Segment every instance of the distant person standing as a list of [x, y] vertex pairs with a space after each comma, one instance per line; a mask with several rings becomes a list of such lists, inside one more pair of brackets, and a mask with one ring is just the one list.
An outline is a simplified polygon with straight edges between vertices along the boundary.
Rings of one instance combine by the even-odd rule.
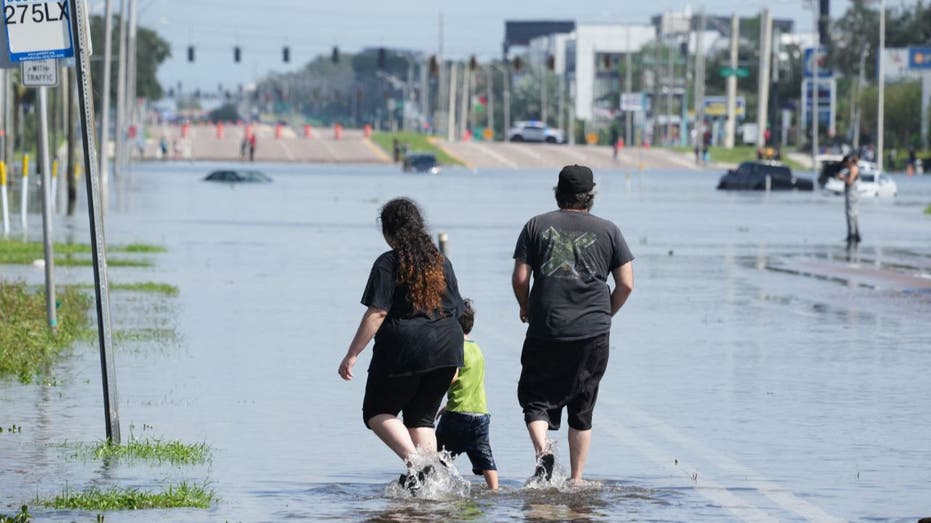
[[[531, 481], [547, 481], [551, 479], [555, 459], [547, 439], [547, 430], [559, 430], [563, 407], [568, 413], [571, 482], [581, 482], [591, 440], [592, 418], [600, 381], [607, 367], [611, 319], [623, 306], [633, 289], [632, 255], [618, 227], [609, 221], [590, 214], [595, 197], [593, 175], [589, 167], [573, 165], [562, 168], [554, 194], [559, 209], [530, 218], [520, 233], [514, 252], [513, 289], [519, 305], [519, 318], [528, 324], [521, 357], [522, 370], [518, 386], [518, 398], [537, 458], [537, 466]], [[614, 278], [614, 290], [610, 290], [607, 280], [609, 273]]]
[[906, 172], [908, 176], [913, 176], [916, 172], [917, 158], [916, 153], [914, 148], [909, 148], [908, 153]]
[[245, 161], [247, 157], [249, 148], [249, 138], [246, 136], [244, 136], [240, 146], [240, 160]]
[[257, 136], [254, 132], [248, 137], [249, 147], [249, 161], [254, 163], [255, 159], [255, 153], [257, 145]]
[[859, 176], [858, 157], [853, 154], [844, 157], [842, 161], [842, 167], [835, 176], [844, 183], [845, 211], [846, 215], [847, 231], [846, 241], [849, 247], [858, 244], [861, 240], [858, 226]]

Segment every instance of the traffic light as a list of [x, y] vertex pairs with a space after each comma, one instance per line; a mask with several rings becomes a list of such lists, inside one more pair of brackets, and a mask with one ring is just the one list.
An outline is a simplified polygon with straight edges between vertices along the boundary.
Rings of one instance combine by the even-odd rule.
[[240, 63], [241, 61], [241, 49], [239, 46], [235, 46], [233, 52], [234, 63]]
[[555, 58], [551, 53], [547, 58], [546, 63], [547, 67], [550, 71], [554, 71], [555, 69]]
[[379, 48], [377, 55], [377, 65], [378, 69], [384, 69], [386, 64], [386, 52], [385, 48]]
[[290, 61], [290, 49], [288, 46], [284, 46], [282, 50], [282, 59], [284, 63], [289, 63]]
[[187, 49], [187, 56], [188, 62], [194, 62], [195, 60], [195, 50], [193, 46], [189, 46]]
[[340, 56], [339, 55], [339, 48], [335, 45], [332, 49], [331, 59], [332, 63], [336, 64], [339, 63]]
[[428, 66], [430, 75], [436, 77], [439, 70], [439, 66], [436, 55], [431, 55], [429, 59], [429, 64]]
[[474, 71], [477, 67], [477, 61], [474, 55], [470, 57], [469, 62], [469, 69], [470, 71]]

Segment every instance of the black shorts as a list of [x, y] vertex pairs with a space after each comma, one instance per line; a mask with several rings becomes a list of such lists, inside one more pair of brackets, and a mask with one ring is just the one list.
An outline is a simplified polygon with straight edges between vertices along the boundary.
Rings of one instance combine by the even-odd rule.
[[464, 452], [471, 462], [473, 474], [482, 475], [484, 471], [497, 470], [490, 447], [489, 438], [490, 414], [467, 414], [447, 411], [442, 416], [436, 430], [437, 443], [438, 449], [446, 449], [454, 458]]
[[436, 416], [443, 398], [447, 392], [457, 369], [453, 367], [444, 367], [421, 374], [397, 377], [388, 377], [368, 374], [363, 405], [363, 420], [367, 427], [370, 419], [376, 415], [387, 414], [395, 416], [402, 412], [404, 425], [409, 428], [433, 428]]
[[592, 338], [568, 341], [550, 341], [526, 337], [521, 357], [522, 370], [518, 386], [518, 399], [524, 413], [525, 422], [548, 421], [550, 431], [560, 428], [563, 407], [567, 407], [567, 422], [570, 427], [577, 430], [589, 430], [592, 426], [592, 416], [598, 393], [599, 384], [607, 366], [609, 354], [609, 334], [604, 334]]

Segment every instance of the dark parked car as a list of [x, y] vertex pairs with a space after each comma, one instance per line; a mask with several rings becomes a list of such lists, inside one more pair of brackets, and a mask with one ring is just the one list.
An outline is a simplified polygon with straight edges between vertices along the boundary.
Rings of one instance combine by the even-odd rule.
[[218, 170], [211, 173], [205, 178], [205, 181], [236, 183], [268, 183], [272, 181], [270, 177], [260, 171], [252, 170]]
[[770, 161], [752, 161], [741, 163], [736, 170], [729, 170], [720, 180], [717, 189], [722, 190], [766, 190], [767, 186], [772, 190], [789, 190], [812, 191], [814, 185], [811, 179], [794, 177], [790, 168], [778, 162]]
[[439, 174], [439, 167], [437, 159], [434, 154], [426, 153], [409, 153], [404, 158], [402, 168], [404, 172]]

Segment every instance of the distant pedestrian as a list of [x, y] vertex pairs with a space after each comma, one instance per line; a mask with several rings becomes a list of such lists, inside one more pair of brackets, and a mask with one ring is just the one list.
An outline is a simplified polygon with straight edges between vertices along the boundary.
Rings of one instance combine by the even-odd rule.
[[[519, 318], [528, 325], [521, 355], [522, 369], [518, 385], [518, 398], [537, 458], [537, 466], [531, 481], [550, 481], [555, 461], [547, 436], [547, 430], [559, 430], [563, 407], [568, 411], [571, 482], [581, 482], [591, 440], [592, 418], [601, 379], [607, 367], [612, 316], [622, 308], [633, 288], [633, 258], [621, 232], [615, 224], [590, 213], [595, 198], [593, 173], [588, 167], [573, 165], [562, 168], [554, 194], [559, 209], [530, 218], [520, 233], [514, 252], [513, 289], [519, 305]], [[610, 289], [607, 280], [609, 274], [613, 276], [614, 290]]]
[[353, 368], [360, 354], [374, 337], [375, 341], [367, 378], [362, 408], [363, 421], [389, 448], [407, 464], [408, 470], [398, 481], [406, 488], [415, 492], [430, 472], [426, 466], [416, 471], [412, 459], [418, 450], [434, 454], [437, 450], [434, 422], [441, 403], [458, 368], [463, 366], [463, 332], [458, 319], [464, 307], [452, 265], [432, 241], [417, 205], [407, 198], [396, 198], [385, 204], [380, 213], [383, 237], [391, 249], [378, 257], [373, 264], [361, 301], [367, 308], [337, 372], [347, 382], [354, 377]]
[[163, 135], [160, 139], [159, 144], [159, 150], [161, 154], [161, 160], [165, 160], [169, 159], [169, 143], [167, 137]]
[[241, 142], [240, 147], [240, 160], [245, 161], [247, 157], [250, 145], [248, 136], [244, 136]]
[[466, 453], [472, 465], [472, 470], [474, 474], [483, 476], [489, 489], [498, 490], [498, 476], [490, 445], [489, 436], [490, 417], [487, 407], [484, 383], [485, 371], [485, 361], [479, 345], [469, 337], [474, 324], [475, 313], [470, 299], [464, 302], [464, 308], [458, 319], [465, 335], [464, 346], [464, 364], [457, 372], [449, 389], [447, 403], [441, 411], [441, 417], [436, 430], [438, 448], [448, 450], [454, 459], [458, 454]]
[[255, 154], [257, 146], [257, 136], [254, 132], [248, 137], [249, 145], [249, 161], [254, 163], [255, 159]]
[[917, 158], [916, 153], [914, 148], [909, 148], [908, 153], [906, 172], [908, 176], [912, 176], [916, 174]]
[[613, 151], [613, 159], [617, 160], [618, 155], [619, 151], [619, 135], [617, 127], [613, 124], [610, 129], [610, 138]]
[[853, 246], [860, 243], [861, 239], [858, 226], [859, 176], [858, 158], [855, 154], [851, 154], [844, 157], [842, 161], [842, 167], [836, 177], [844, 182], [845, 212], [846, 216], [847, 232], [846, 240], [848, 247]]

